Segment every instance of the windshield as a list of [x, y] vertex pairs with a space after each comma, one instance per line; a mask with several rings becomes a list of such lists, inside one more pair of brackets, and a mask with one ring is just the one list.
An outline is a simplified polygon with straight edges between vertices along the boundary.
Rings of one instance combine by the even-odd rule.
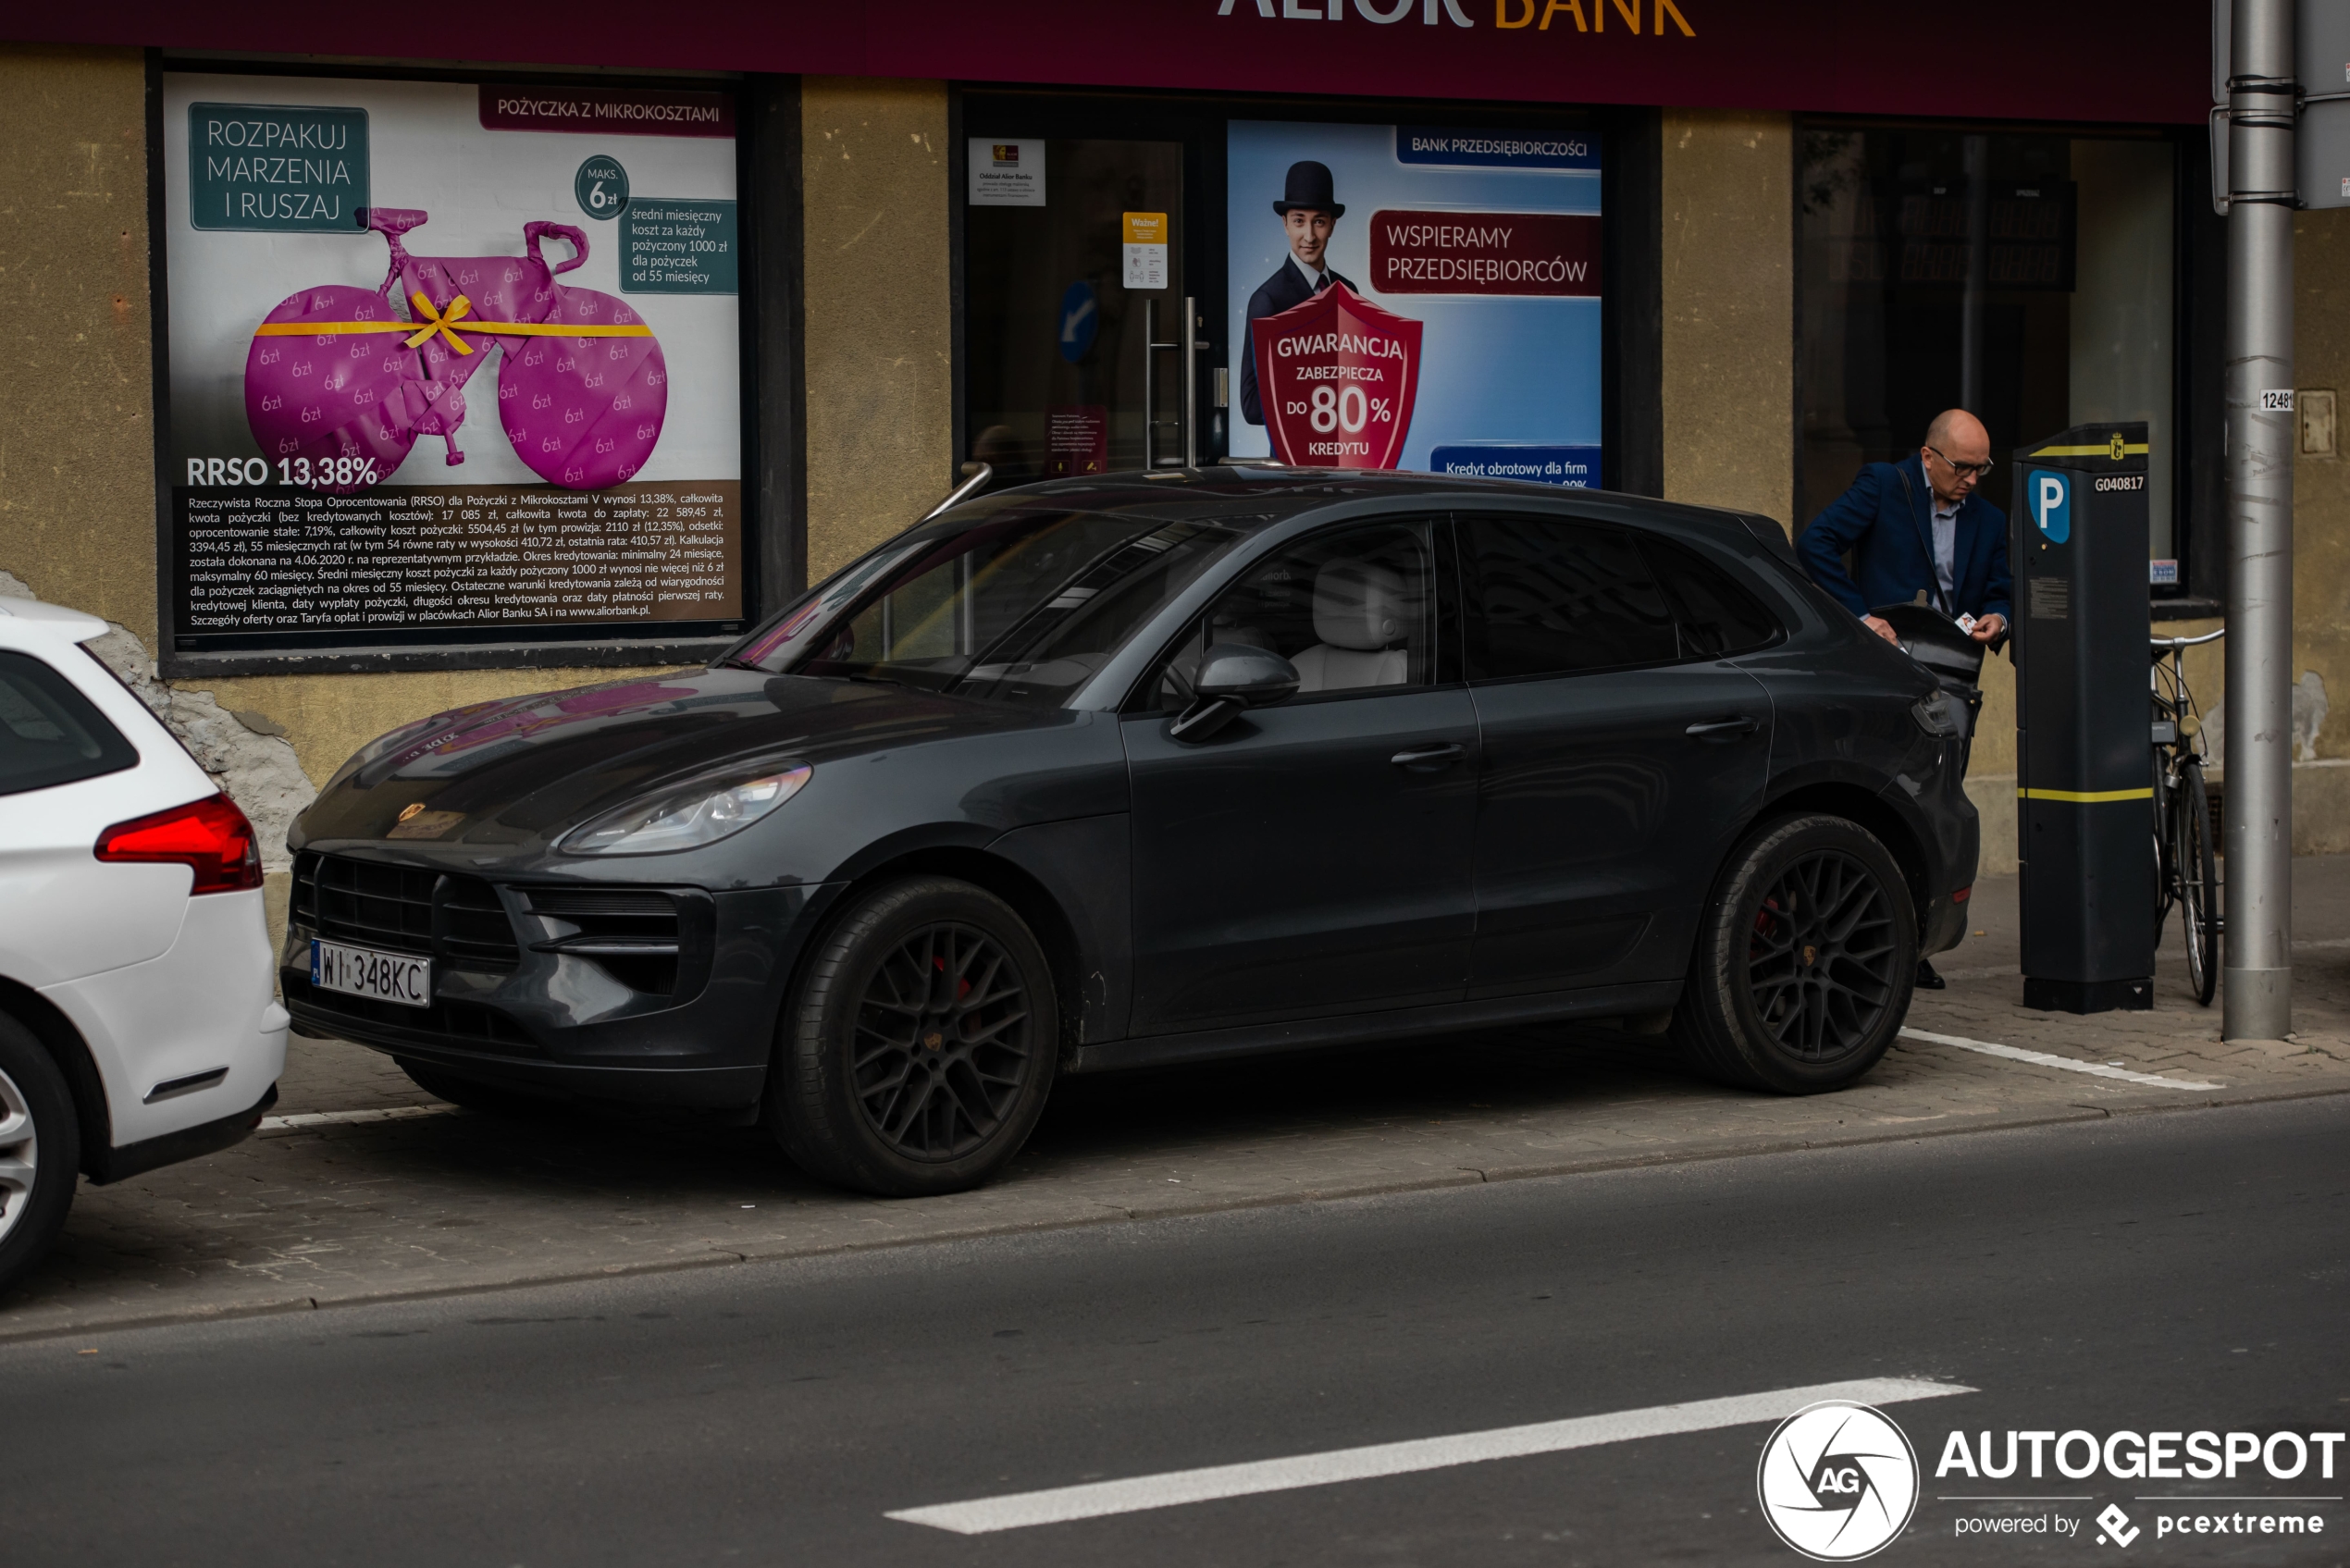
[[898, 542], [867, 558], [743, 644], [726, 661], [782, 673], [884, 680], [926, 689], [1040, 706], [1058, 705], [1102, 668], [1119, 647], [1242, 535], [1218, 524], [1156, 521], [1097, 513], [1016, 507], [999, 510], [962, 529]]

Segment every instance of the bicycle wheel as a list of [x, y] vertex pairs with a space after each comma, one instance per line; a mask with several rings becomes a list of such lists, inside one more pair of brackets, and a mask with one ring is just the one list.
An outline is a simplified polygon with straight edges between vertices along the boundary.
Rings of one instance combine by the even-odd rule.
[[2152, 934], [2155, 945], [2159, 946], [2168, 912], [2177, 896], [2181, 879], [2171, 847], [2170, 816], [2173, 804], [2163, 765], [2164, 753], [2158, 748], [2154, 752], [2151, 836], [2155, 871]]
[[2173, 796], [2173, 854], [2178, 871], [2183, 935], [2186, 948], [2190, 982], [2199, 1005], [2209, 1006], [2216, 992], [2220, 967], [2220, 889], [2210, 832], [2208, 796], [2199, 763], [2191, 758], [2182, 764], [2177, 790]]

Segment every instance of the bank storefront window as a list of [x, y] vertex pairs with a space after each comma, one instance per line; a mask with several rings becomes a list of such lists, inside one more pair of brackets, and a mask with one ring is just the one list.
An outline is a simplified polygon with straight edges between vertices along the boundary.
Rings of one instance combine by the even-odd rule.
[[962, 245], [959, 369], [963, 451], [1008, 480], [1059, 477], [1250, 458], [1338, 469], [1409, 469], [1596, 488], [1604, 479], [1603, 128], [1590, 116], [1554, 109], [1143, 96], [1106, 97], [966, 93], [956, 196]]
[[734, 93], [717, 89], [166, 71], [160, 76], [161, 302], [168, 325], [160, 507], [167, 657], [184, 667], [377, 652], [607, 642], [682, 648], [739, 631], [750, 611], [744, 475], [742, 250]]
[[[1800, 220], [1802, 422], [1798, 482], [1803, 521], [1837, 497], [1864, 462], [1895, 460], [1917, 450], [1930, 418], [1947, 406], [1967, 407], [1984, 420], [2001, 463], [2019, 446], [2082, 423], [2145, 420], [2150, 433], [2148, 579], [2157, 593], [2177, 589], [2183, 549], [2178, 364], [2177, 146], [2160, 136], [2066, 134], [1960, 129], [1896, 129], [1812, 124], [1800, 130]], [[1988, 495], [2006, 509], [2005, 478], [1995, 475]]]
[[972, 455], [1008, 479], [1059, 477], [1156, 466], [1151, 459], [1181, 461], [1185, 386], [1180, 353], [1151, 346], [1181, 340], [1181, 303], [1192, 290], [1184, 265], [1191, 224], [1184, 198], [1184, 146], [1167, 140], [1053, 138], [996, 134], [971, 138], [967, 144], [968, 403]]

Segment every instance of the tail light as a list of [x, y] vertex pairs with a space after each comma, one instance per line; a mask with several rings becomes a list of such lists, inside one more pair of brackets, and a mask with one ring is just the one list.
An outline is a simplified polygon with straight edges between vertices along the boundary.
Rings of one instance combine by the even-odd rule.
[[192, 894], [198, 895], [260, 888], [263, 876], [257, 841], [247, 817], [224, 795], [216, 795], [189, 804], [117, 824], [102, 832], [93, 851], [97, 859], [105, 862], [187, 864], [195, 871]]

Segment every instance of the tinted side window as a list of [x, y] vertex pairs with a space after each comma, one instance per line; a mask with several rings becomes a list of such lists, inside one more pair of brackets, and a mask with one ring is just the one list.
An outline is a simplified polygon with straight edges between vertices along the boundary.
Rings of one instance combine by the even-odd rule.
[[1471, 517], [1460, 524], [1464, 574], [1470, 607], [1469, 663], [1472, 679], [1495, 679], [1669, 662], [1680, 656], [1675, 621], [1631, 535], [1621, 530], [1564, 520]]
[[1782, 633], [1779, 623], [1754, 595], [1735, 581], [1726, 571], [1678, 542], [1649, 536], [1641, 544], [1677, 617], [1682, 656], [1717, 658], [1748, 651], [1769, 644]]
[[135, 747], [64, 677], [42, 661], [21, 653], [0, 650], [0, 796], [43, 788], [134, 767], [139, 759]]
[[1298, 668], [1301, 697], [1429, 685], [1435, 678], [1436, 600], [1429, 528], [1422, 523], [1354, 525], [1309, 536], [1251, 569], [1189, 630], [1155, 677], [1148, 698], [1156, 708], [1176, 709], [1190, 701], [1190, 681], [1207, 646], [1245, 643], [1279, 653]]

